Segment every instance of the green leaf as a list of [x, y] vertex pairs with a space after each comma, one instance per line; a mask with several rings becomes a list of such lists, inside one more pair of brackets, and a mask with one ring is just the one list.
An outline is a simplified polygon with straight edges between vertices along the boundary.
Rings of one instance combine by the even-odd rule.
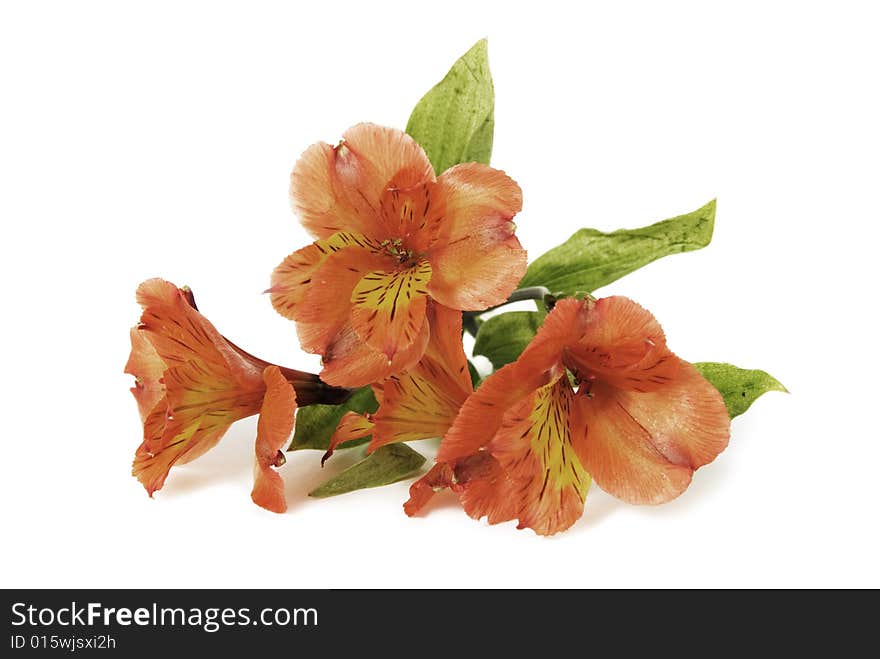
[[726, 363], [702, 362], [693, 364], [697, 369], [722, 395], [731, 419], [747, 411], [754, 401], [763, 394], [769, 391], [779, 391], [788, 393], [787, 389], [776, 379], [764, 371], [742, 369]]
[[475, 390], [478, 386], [482, 379], [477, 369], [469, 358], [467, 361], [470, 379]]
[[473, 353], [486, 356], [492, 363], [496, 370], [507, 364], [516, 360], [534, 336], [545, 315], [539, 312], [521, 311], [513, 311], [490, 317], [480, 327], [476, 337]]
[[[376, 413], [378, 404], [371, 388], [367, 386], [359, 389], [344, 403], [337, 405], [329, 405], [317, 404], [300, 408], [297, 412], [294, 435], [288, 451], [306, 449], [326, 450], [329, 446], [329, 441], [343, 415], [349, 411], [364, 413]], [[361, 440], [357, 440], [346, 443], [342, 448], [350, 448], [370, 441], [370, 436]]]
[[465, 162], [477, 162], [488, 164], [491, 156], [494, 130], [494, 89], [488, 63], [488, 42], [484, 39], [479, 41], [451, 67], [445, 78], [430, 90], [417, 104], [408, 121], [406, 130], [425, 150], [437, 174], [454, 165]]
[[529, 267], [519, 287], [544, 285], [554, 293], [561, 292], [569, 295], [579, 291], [592, 292], [664, 256], [700, 249], [708, 245], [713, 235], [716, 204], [714, 200], [694, 212], [669, 219], [640, 229], [622, 230], [606, 233], [592, 229], [581, 229], [571, 236], [567, 241], [537, 258]]
[[308, 494], [316, 498], [325, 498], [361, 489], [387, 485], [403, 479], [419, 469], [427, 459], [405, 444], [390, 444], [379, 448], [364, 459], [324, 483]]

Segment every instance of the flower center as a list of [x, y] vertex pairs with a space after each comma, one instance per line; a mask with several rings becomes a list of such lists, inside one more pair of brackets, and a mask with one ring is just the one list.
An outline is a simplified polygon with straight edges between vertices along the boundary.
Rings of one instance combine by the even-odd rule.
[[579, 369], [576, 365], [568, 363], [568, 360], [563, 359], [566, 367], [566, 373], [568, 380], [572, 387], [582, 394], [590, 398], [594, 397], [592, 392], [593, 386], [597, 379], [597, 375], [589, 370]]
[[415, 265], [416, 257], [412, 250], [406, 248], [403, 244], [403, 240], [398, 238], [391, 240], [384, 240], [380, 243], [380, 247], [388, 255], [397, 260], [400, 264], [408, 266]]

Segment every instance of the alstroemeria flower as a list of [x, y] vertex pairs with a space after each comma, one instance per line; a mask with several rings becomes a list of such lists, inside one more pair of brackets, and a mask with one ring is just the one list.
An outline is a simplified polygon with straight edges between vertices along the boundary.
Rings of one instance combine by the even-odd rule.
[[133, 472], [151, 496], [162, 487], [172, 466], [190, 462], [212, 448], [235, 421], [260, 413], [255, 451], [255, 482], [251, 498], [259, 505], [277, 513], [287, 509], [281, 477], [272, 469], [285, 461], [280, 449], [292, 432], [296, 406], [314, 403], [339, 403], [351, 392], [327, 386], [314, 375], [272, 365], [245, 352], [221, 336], [210, 322], [197, 311], [190, 291], [160, 279], [152, 279], [140, 284], [136, 298], [143, 307], [141, 322], [131, 330], [132, 349], [125, 371], [137, 379], [132, 391], [137, 401], [144, 428], [143, 440], [135, 455]]
[[525, 273], [526, 255], [514, 233], [513, 216], [522, 208], [521, 188], [502, 172], [476, 162], [454, 166], [436, 177], [424, 150], [403, 131], [361, 123], [347, 131], [337, 147], [317, 142], [302, 155], [290, 176], [293, 207], [316, 242], [291, 254], [274, 271], [269, 291], [276, 311], [295, 321], [303, 350], [322, 355], [324, 366], [321, 376], [328, 383], [345, 386], [363, 386], [409, 369], [419, 361], [427, 346], [431, 329], [425, 319], [429, 299], [455, 310], [481, 310], [504, 301]]
[[662, 329], [650, 313], [625, 297], [609, 297], [595, 302], [566, 299], [558, 302], [520, 358], [491, 375], [467, 401], [440, 446], [435, 467], [412, 487], [405, 511], [414, 515], [439, 488], [450, 487], [459, 493], [466, 512], [477, 519], [487, 515], [489, 523], [518, 519], [520, 528], [530, 527], [539, 534], [552, 534], [570, 527], [582, 514], [585, 497], [592, 478], [603, 490], [624, 501], [637, 504], [656, 504], [672, 500], [689, 486], [694, 470], [712, 461], [729, 443], [729, 418], [721, 395], [690, 365], [668, 350]]
[[462, 314], [431, 301], [428, 305], [427, 319], [430, 329], [430, 339], [424, 354], [417, 365], [405, 372], [391, 377], [372, 387], [380, 404], [376, 413], [363, 415], [350, 411], [341, 419], [322, 462], [326, 461], [340, 444], [371, 435], [368, 452], [390, 443], [442, 437], [450, 427], [464, 402], [474, 392], [461, 339], [462, 327]]

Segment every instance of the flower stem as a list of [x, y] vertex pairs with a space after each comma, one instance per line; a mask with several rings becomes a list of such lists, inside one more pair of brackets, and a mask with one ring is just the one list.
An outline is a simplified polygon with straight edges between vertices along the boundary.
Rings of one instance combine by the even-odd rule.
[[[284, 377], [293, 385], [297, 398], [297, 406], [301, 407], [314, 404], [320, 404], [333, 405], [345, 402], [353, 395], [356, 390], [328, 385], [321, 380], [318, 375], [289, 368], [279, 365], [278, 367]], [[246, 358], [265, 367], [272, 364], [249, 353], [232, 342], [228, 338], [223, 337], [233, 349]]]
[[476, 321], [477, 317], [483, 314], [511, 303], [528, 300], [542, 301], [548, 310], [552, 307], [555, 301], [548, 288], [541, 286], [533, 286], [515, 290], [506, 301], [500, 304], [493, 306], [481, 311], [467, 311], [463, 312], [463, 329], [475, 337], [479, 326]]
[[314, 404], [334, 405], [344, 403], [355, 393], [356, 389], [345, 388], [328, 385], [321, 380], [318, 375], [278, 366], [282, 373], [295, 389], [297, 397], [297, 403], [299, 407]]
[[463, 312], [462, 323], [463, 330], [475, 337], [479, 328], [479, 326], [476, 320], [476, 316], [471, 312]]
[[489, 308], [479, 313], [484, 313], [495, 309], [507, 304], [519, 301], [530, 300], [539, 300], [543, 301], [547, 298], [551, 296], [549, 289], [543, 286], [534, 286], [515, 290], [504, 303]]

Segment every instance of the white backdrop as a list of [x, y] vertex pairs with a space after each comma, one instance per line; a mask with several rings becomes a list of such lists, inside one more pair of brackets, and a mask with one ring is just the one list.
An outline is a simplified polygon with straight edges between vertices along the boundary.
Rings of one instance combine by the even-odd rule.
[[[0, 462], [3, 536], [0, 585], [125, 587], [612, 586], [880, 586], [876, 475], [880, 461], [876, 404], [878, 338], [876, 302], [880, 164], [877, 19], [867, 3], [649, 3], [371, 3], [12, 2], [0, 7], [0, 188], [4, 429]], [[655, 313], [679, 356], [769, 370], [793, 395], [769, 394], [733, 424], [732, 444], [678, 500], [658, 508], [631, 508], [592, 488], [581, 523], [553, 539], [470, 520], [448, 496], [424, 518], [408, 519], [401, 510], [408, 483], [319, 501], [304, 496], [316, 484], [353, 460], [341, 454], [321, 473], [318, 453], [296, 453], [282, 469], [291, 510], [279, 517], [250, 502], [254, 420], [237, 424], [215, 451], [174, 472], [153, 501], [129, 472], [141, 430], [127, 375], [128, 329], [139, 318], [133, 290], [142, 279], [157, 275], [194, 288], [201, 309], [228, 337], [264, 358], [294, 367], [317, 369], [317, 358], [299, 352], [292, 323], [277, 315], [262, 292], [277, 261], [309, 240], [287, 206], [288, 174], [299, 153], [316, 140], [334, 141], [350, 125], [367, 120], [403, 128], [412, 106], [479, 37], [487, 36], [497, 93], [494, 165], [507, 171], [525, 190], [517, 234], [534, 258], [584, 225], [605, 229], [639, 226], [695, 209], [717, 195], [718, 211], [714, 243], [703, 251], [667, 258], [599, 292], [630, 295]]]

